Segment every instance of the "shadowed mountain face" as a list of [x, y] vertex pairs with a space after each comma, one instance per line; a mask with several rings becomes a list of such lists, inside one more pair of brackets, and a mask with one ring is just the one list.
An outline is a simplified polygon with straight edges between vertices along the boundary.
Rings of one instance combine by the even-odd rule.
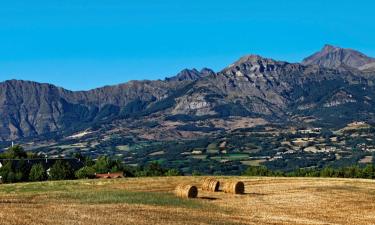
[[[243, 57], [228, 67], [217, 73], [209, 69], [197, 70], [184, 70], [175, 76], [164, 80], [148, 81], [134, 81], [114, 86], [108, 86], [87, 91], [72, 92], [49, 84], [13, 80], [0, 83], [0, 140], [8, 140], [45, 134], [52, 132], [68, 133], [73, 130], [85, 129], [102, 124], [122, 124], [120, 130], [135, 121], [146, 121], [151, 118], [161, 124], [172, 121], [187, 125], [202, 123], [210, 124], [209, 131], [217, 129], [232, 129], [229, 125], [222, 126], [212, 122], [234, 117], [238, 119], [244, 118], [261, 119], [268, 122], [287, 123], [292, 122], [305, 123], [301, 118], [310, 117], [316, 122], [334, 126], [341, 122], [363, 119], [372, 123], [375, 106], [375, 94], [371, 69], [374, 64], [374, 59], [356, 51], [326, 45], [323, 50], [305, 59], [301, 64], [284, 62], [253, 55]], [[132, 129], [143, 129], [142, 125], [132, 125]], [[170, 128], [169, 133], [178, 134], [177, 130]]]

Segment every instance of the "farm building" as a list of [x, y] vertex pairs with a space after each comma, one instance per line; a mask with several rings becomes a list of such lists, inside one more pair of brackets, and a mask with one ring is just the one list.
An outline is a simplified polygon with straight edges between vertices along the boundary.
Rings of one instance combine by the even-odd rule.
[[102, 179], [109, 179], [120, 178], [124, 178], [124, 173], [120, 172], [116, 173], [111, 173], [107, 172], [109, 173], [97, 174], [95, 174], [95, 178]]

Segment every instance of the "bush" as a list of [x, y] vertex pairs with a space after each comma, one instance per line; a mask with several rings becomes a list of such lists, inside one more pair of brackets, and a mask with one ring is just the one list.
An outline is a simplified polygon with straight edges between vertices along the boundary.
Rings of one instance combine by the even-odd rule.
[[111, 161], [108, 157], [104, 156], [100, 156], [96, 161], [94, 166], [93, 167], [95, 171], [95, 172], [100, 173], [107, 173], [111, 171]]
[[147, 165], [147, 166], [143, 168], [140, 168], [134, 172], [135, 176], [139, 177], [148, 176], [164, 176], [167, 171], [161, 167], [159, 163], [157, 162], [152, 162]]
[[86, 166], [84, 167], [83, 167], [77, 171], [75, 173], [75, 177], [79, 179], [95, 178], [95, 169], [92, 167]]
[[28, 156], [27, 154], [21, 146], [17, 145], [14, 146], [9, 148], [3, 155], [4, 158], [13, 159], [20, 159], [27, 158]]
[[39, 163], [32, 166], [30, 171], [29, 178], [30, 181], [42, 181], [47, 179], [47, 174], [45, 169], [41, 163]]
[[61, 180], [70, 179], [74, 178], [73, 173], [73, 171], [70, 165], [67, 163], [60, 160], [59, 160], [50, 168], [49, 175], [49, 179], [52, 180]]
[[165, 174], [165, 176], [179, 176], [180, 174], [180, 172], [176, 169], [169, 169]]
[[199, 171], [195, 170], [192, 172], [192, 176], [201, 176], [202, 175]]
[[249, 166], [246, 170], [243, 175], [248, 176], [272, 176], [275, 174], [270, 170], [268, 169], [264, 166]]
[[2, 178], [2, 182], [6, 183], [10, 183], [22, 181], [24, 177], [24, 174], [19, 170], [15, 170], [12, 164], [12, 162], [8, 162], [1, 168], [0, 169], [0, 175]]

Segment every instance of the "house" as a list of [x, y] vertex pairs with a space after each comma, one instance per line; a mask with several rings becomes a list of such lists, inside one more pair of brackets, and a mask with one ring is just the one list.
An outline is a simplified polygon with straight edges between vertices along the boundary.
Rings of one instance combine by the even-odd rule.
[[120, 178], [124, 178], [124, 174], [123, 172], [111, 173], [108, 172], [108, 173], [99, 174], [95, 174], [95, 178], [102, 179], [109, 179]]

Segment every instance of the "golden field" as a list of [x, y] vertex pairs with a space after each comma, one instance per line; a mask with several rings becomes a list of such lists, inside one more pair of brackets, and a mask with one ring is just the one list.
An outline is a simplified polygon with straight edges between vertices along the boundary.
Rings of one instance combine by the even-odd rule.
[[176, 185], [182, 183], [196, 184], [199, 188], [201, 181], [206, 177], [157, 177], [155, 178], [129, 178], [113, 180], [85, 180], [6, 184], [0, 185], [0, 224], [85, 224], [89, 225], [98, 224], [158, 224], [162, 225], [173, 224], [307, 224], [375, 224], [375, 181], [371, 180], [351, 179], [295, 178], [276, 178], [216, 177], [221, 180], [236, 179], [244, 181], [246, 194], [242, 195], [233, 195], [220, 192], [214, 193], [199, 191], [198, 199], [180, 199], [174, 196], [173, 191]]

